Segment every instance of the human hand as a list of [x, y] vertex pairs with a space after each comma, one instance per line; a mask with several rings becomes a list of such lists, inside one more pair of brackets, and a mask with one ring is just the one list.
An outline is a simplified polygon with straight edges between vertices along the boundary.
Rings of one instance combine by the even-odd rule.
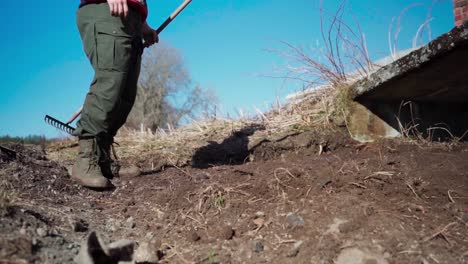
[[153, 45], [154, 44], [159, 42], [159, 38], [157, 32], [152, 28], [145, 22], [143, 25], [142, 29], [142, 33], [144, 41], [144, 45], [145, 47], [149, 47]]
[[114, 16], [127, 17], [129, 9], [128, 6], [127, 0], [107, 0], [110, 10], [112, 16]]

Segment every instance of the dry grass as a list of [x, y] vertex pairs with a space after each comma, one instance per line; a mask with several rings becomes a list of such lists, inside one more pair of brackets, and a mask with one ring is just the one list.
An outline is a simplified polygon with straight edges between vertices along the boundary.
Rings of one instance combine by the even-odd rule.
[[[148, 170], [159, 170], [164, 167], [181, 167], [191, 164], [192, 158], [196, 151], [212, 142], [219, 143], [245, 128], [254, 128], [254, 133], [249, 136], [249, 142], [254, 143], [286, 133], [303, 131], [315, 129], [333, 129], [344, 123], [345, 103], [346, 98], [345, 89], [326, 89], [318, 93], [312, 92], [302, 97], [292, 100], [283, 106], [278, 105], [266, 113], [258, 111], [257, 116], [236, 119], [222, 118], [215, 118], [196, 121], [187, 126], [175, 129], [160, 129], [154, 132], [149, 130], [143, 131], [131, 129], [125, 127], [120, 130], [116, 138], [117, 146], [116, 145], [117, 155], [124, 162], [136, 164]], [[77, 139], [69, 139], [51, 143], [48, 147], [48, 155], [50, 159], [69, 165], [77, 155]]]
[[[425, 147], [427, 146], [432, 147], [437, 144], [449, 147], [449, 148], [462, 142], [468, 135], [468, 130], [464, 132], [461, 136], [455, 136], [445, 124], [435, 124], [425, 129], [426, 131], [420, 129], [420, 120], [415, 113], [413, 102], [409, 101], [402, 101], [400, 105], [398, 116], [395, 117], [398, 123], [398, 129], [402, 138], [403, 139], [420, 147]], [[401, 117], [405, 111], [409, 113], [409, 121], [405, 122], [401, 122]], [[440, 139], [441, 131], [444, 136], [442, 142]]]

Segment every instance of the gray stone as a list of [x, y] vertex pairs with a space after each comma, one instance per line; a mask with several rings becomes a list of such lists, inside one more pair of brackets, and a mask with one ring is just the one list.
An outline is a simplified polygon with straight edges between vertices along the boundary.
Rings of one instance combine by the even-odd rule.
[[126, 226], [127, 228], [132, 229], [136, 227], [136, 224], [133, 217], [129, 217], [126, 221]]
[[265, 213], [261, 211], [257, 211], [255, 214], [255, 217], [260, 218], [261, 217], [265, 217]]
[[86, 222], [82, 219], [71, 219], [69, 222], [71, 227], [74, 232], [84, 232], [88, 231], [88, 226], [89, 226], [87, 222]]
[[189, 233], [188, 238], [190, 241], [195, 242], [200, 240], [201, 238], [197, 231], [195, 230], [191, 230]]
[[262, 244], [263, 243], [257, 240], [255, 240], [251, 242], [252, 244], [252, 249], [255, 253], [259, 253], [263, 251], [264, 251], [264, 245]]
[[116, 232], [117, 231], [119, 227], [116, 220], [112, 218], [108, 218], [110, 219], [107, 219], [105, 227], [107, 231], [114, 232]]
[[389, 264], [385, 257], [381, 254], [373, 251], [369, 249], [365, 248], [349, 247], [351, 248], [346, 248], [341, 251], [336, 260], [336, 264], [367, 264], [371, 263], [374, 264]]
[[298, 227], [300, 227], [304, 226], [305, 223], [302, 217], [296, 214], [292, 213], [288, 213], [286, 219], [287, 217], [288, 227], [292, 229]]
[[24, 236], [25, 235], [27, 234], [27, 229], [25, 228], [21, 228], [19, 232], [20, 234]]
[[44, 228], [37, 228], [36, 231], [37, 235], [41, 237], [46, 237], [48, 234], [47, 230]]
[[462, 220], [466, 223], [468, 223], [468, 213], [466, 213], [462, 216]]
[[295, 242], [291, 250], [288, 252], [287, 257], [296, 257], [298, 254], [300, 250], [303, 243], [303, 241], [299, 241]]
[[151, 240], [155, 238], [155, 236], [153, 232], [148, 232], [145, 236], [145, 237], [147, 240]]

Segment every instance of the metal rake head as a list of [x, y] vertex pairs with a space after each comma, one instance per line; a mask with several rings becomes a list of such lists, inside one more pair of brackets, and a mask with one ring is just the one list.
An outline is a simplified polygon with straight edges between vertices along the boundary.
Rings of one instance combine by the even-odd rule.
[[76, 130], [73, 127], [50, 116], [48, 115], [46, 115], [44, 119], [46, 123], [47, 123], [71, 135], [73, 135], [73, 132]]

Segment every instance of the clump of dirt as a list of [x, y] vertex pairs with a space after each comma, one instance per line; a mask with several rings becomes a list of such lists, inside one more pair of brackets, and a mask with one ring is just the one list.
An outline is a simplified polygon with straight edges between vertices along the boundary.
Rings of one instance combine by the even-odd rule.
[[[397, 140], [365, 144], [356, 143], [342, 133], [309, 132], [293, 133], [254, 142], [229, 140], [213, 149], [200, 149], [197, 161], [204, 166], [174, 166], [157, 173], [149, 171], [140, 176], [113, 179], [116, 189], [106, 192], [95, 192], [82, 188], [71, 181], [65, 168], [47, 159], [41, 150], [18, 146], [10, 146], [19, 156], [0, 162], [1, 180], [9, 183], [9, 190], [17, 192], [17, 198], [10, 206], [9, 213], [0, 219], [1, 249], [0, 258], [19, 263], [70, 263], [79, 250], [79, 245], [91, 231], [96, 231], [108, 241], [127, 239], [158, 246], [151, 248], [158, 257], [157, 263], [348, 263], [461, 263], [468, 262], [466, 235], [468, 230], [468, 145], [434, 144], [420, 146]], [[242, 142], [241, 151], [225, 148]], [[244, 140], [248, 137], [246, 132], [232, 136]]]

